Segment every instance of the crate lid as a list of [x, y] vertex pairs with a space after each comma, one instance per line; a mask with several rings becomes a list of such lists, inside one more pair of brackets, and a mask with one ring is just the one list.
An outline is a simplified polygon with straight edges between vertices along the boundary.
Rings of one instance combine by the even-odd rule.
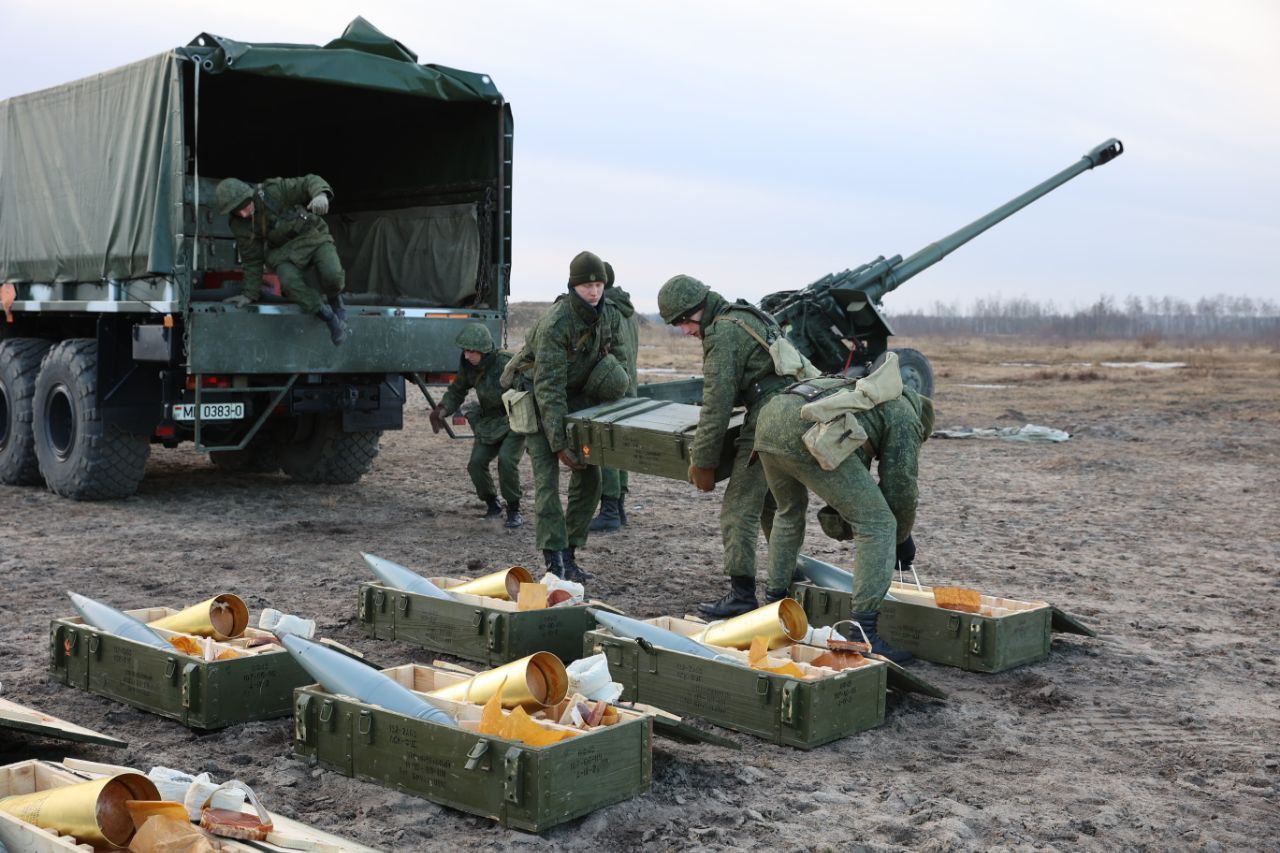
[[57, 739], [93, 743], [116, 747], [127, 747], [127, 742], [75, 724], [5, 699], [0, 699], [0, 728], [33, 733]]
[[1078, 634], [1090, 637], [1096, 637], [1097, 633], [1075, 617], [1055, 607], [1051, 607], [1051, 625], [1053, 632]]

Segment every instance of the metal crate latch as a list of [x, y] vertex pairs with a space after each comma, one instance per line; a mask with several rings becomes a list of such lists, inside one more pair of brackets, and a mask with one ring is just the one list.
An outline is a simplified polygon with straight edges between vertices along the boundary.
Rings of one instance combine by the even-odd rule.
[[295, 741], [304, 744], [308, 743], [308, 715], [312, 697], [305, 693], [299, 693], [295, 698], [294, 729]]
[[358, 733], [363, 736], [365, 744], [372, 744], [374, 740], [374, 720], [371, 711], [361, 709], [358, 724]]
[[521, 767], [524, 751], [515, 747], [508, 749], [504, 757], [504, 800], [509, 803], [519, 805], [523, 797]]
[[181, 687], [182, 707], [189, 710], [198, 705], [197, 686], [197, 675], [199, 667], [196, 663], [188, 663], [182, 668], [181, 681]]
[[481, 767], [481, 759], [489, 753], [490, 741], [482, 739], [476, 742], [467, 754], [467, 760], [463, 768], [469, 771], [476, 770], [478, 766], [482, 770], [487, 770], [491, 768], [487, 760]]
[[795, 720], [796, 692], [799, 685], [794, 682], [788, 681], [783, 684], [781, 696], [780, 718], [782, 723], [792, 725]]
[[969, 630], [970, 650], [973, 654], [981, 654], [983, 650], [983, 624], [979, 621], [975, 621], [970, 624]]
[[495, 612], [490, 612], [487, 617], [486, 624], [487, 644], [489, 651], [495, 651], [499, 650], [502, 644], [501, 628], [503, 620], [501, 613]]

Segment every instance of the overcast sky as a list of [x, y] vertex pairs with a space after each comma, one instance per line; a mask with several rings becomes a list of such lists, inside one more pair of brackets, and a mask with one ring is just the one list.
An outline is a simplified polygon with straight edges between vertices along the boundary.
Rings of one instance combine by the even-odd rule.
[[[809, 3], [689, 2], [330, 2], [62, 2], [1, 3], [0, 99], [60, 83], [183, 45], [203, 30], [244, 41], [327, 42], [359, 14], [430, 61], [490, 74], [515, 112], [513, 299], [546, 299], [562, 291], [570, 257], [585, 247], [610, 260], [642, 309], [653, 310], [658, 286], [675, 272], [695, 275], [727, 296], [753, 299], [883, 255], [911, 254], [1067, 166], [1112, 135], [1127, 146], [1123, 157], [1064, 186], [914, 279], [885, 301], [890, 310], [996, 295], [1052, 299], [1063, 307], [1088, 304], [1103, 294], [1197, 297], [1223, 292], [1276, 298], [1280, 244], [1280, 2], [1049, 2]], [[324, 132], [322, 120], [297, 132]]]

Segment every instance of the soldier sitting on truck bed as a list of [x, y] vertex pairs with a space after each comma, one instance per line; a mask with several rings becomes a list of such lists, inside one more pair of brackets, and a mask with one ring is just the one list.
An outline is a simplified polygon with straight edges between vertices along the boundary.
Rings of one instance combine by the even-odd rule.
[[488, 466], [496, 456], [498, 460], [499, 482], [506, 505], [506, 528], [521, 528], [523, 521], [520, 505], [522, 493], [518, 465], [525, 449], [525, 436], [512, 430], [502, 400], [503, 389], [499, 383], [500, 376], [512, 356], [510, 352], [497, 350], [489, 329], [482, 323], [469, 323], [457, 337], [456, 343], [462, 350], [462, 360], [457, 375], [430, 416], [433, 433], [444, 427], [444, 419], [460, 408], [469, 390], [475, 389], [480, 408], [473, 423], [474, 443], [467, 469], [480, 500], [486, 504], [485, 519], [499, 518], [503, 513]]
[[[224, 301], [236, 307], [242, 307], [257, 301], [261, 292], [264, 271], [268, 266], [275, 271], [286, 294], [305, 311], [314, 314], [327, 324], [334, 345], [341, 345], [349, 335], [341, 293], [345, 286], [345, 274], [327, 225], [322, 218], [328, 211], [333, 191], [325, 180], [314, 174], [292, 178], [270, 178], [254, 187], [233, 177], [221, 181], [216, 188], [216, 201], [219, 212], [229, 217], [230, 229], [235, 237], [244, 272], [243, 292]], [[303, 277], [308, 267], [314, 267], [327, 297], [327, 304]]]
[[[891, 582], [895, 561], [900, 570], [909, 571], [916, 552], [912, 534], [917, 508], [918, 451], [933, 429], [933, 408], [930, 399], [903, 388], [896, 358], [889, 358], [879, 371], [858, 382], [862, 399], [850, 406], [837, 403], [836, 394], [855, 390], [854, 380], [843, 377], [822, 377], [792, 385], [763, 406], [756, 425], [754, 447], [777, 508], [770, 535], [766, 600], [771, 602], [787, 596], [805, 534], [806, 509], [810, 490], [828, 504], [818, 515], [823, 530], [832, 537], [856, 542], [851, 618], [861, 626], [874, 652], [901, 663], [911, 660], [911, 653], [888, 646], [878, 634], [879, 609]], [[870, 474], [871, 461], [878, 460], [879, 484]], [[861, 639], [854, 628], [852, 639]]]

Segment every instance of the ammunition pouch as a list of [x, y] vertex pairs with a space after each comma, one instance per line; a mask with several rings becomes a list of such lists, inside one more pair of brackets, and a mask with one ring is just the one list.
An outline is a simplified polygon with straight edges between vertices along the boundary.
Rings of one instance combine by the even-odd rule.
[[773, 376], [755, 382], [739, 395], [738, 403], [750, 408], [783, 390], [791, 382], [791, 377]]
[[820, 527], [826, 536], [839, 541], [848, 541], [853, 539], [854, 533], [851, 525], [829, 504], [818, 511], [817, 516]]

